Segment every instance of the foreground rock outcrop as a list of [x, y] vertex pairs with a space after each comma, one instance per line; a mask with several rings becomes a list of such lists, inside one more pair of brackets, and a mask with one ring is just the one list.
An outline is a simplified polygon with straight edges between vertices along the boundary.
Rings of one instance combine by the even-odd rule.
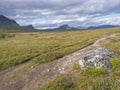
[[116, 55], [116, 53], [109, 49], [105, 48], [98, 47], [98, 48], [88, 51], [82, 58], [83, 59], [79, 60], [79, 62], [81, 69], [87, 69], [88, 67], [101, 68], [111, 68], [112, 66], [111, 61], [110, 63], [110, 58], [117, 56]]

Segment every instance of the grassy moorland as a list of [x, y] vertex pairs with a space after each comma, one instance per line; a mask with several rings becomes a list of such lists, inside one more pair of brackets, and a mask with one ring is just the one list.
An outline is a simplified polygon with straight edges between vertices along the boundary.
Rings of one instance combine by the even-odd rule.
[[117, 57], [113, 58], [111, 58], [111, 62], [113, 67], [111, 68], [113, 69], [94, 69], [92, 68], [88, 70], [84, 71], [80, 70], [80, 68], [78, 64], [76, 62], [73, 67], [74, 67], [74, 68], [78, 73], [78, 75], [76, 76], [63, 76], [58, 78], [53, 81], [52, 81], [44, 86], [42, 89], [43, 90], [120, 90], [120, 32], [119, 32], [116, 37], [113, 38], [102, 44], [103, 46], [111, 49], [117, 53]]
[[38, 32], [20, 33], [0, 33], [0, 70], [6, 69], [12, 66], [14, 66], [25, 62], [30, 61], [34, 64], [39, 64], [48, 62], [56, 59], [61, 57], [65, 55], [73, 52], [77, 50], [85, 47], [92, 44], [93, 43], [99, 38], [103, 36], [104, 36], [115, 33], [119, 31], [119, 29], [115, 28], [117, 29], [112, 29], [104, 31], [104, 30], [96, 30], [78, 31], [67, 31], [61, 32], [57, 31], [49, 32]]
[[15, 33], [5, 33], [1, 32], [0, 35], [0, 70], [3, 70], [16, 65], [29, 61], [33, 64], [39, 64], [49, 62], [56, 59], [73, 52], [90, 45], [94, 43], [98, 38], [109, 35], [115, 33], [119, 32], [119, 28], [113, 28], [115, 29], [101, 30], [95, 30], [71, 31], [66, 31], [62, 32], [58, 31], [47, 32], [39, 32]]

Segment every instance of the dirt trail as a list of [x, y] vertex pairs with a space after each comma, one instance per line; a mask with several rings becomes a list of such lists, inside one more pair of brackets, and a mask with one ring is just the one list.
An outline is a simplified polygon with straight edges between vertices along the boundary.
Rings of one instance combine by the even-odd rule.
[[11, 75], [11, 72], [18, 71], [19, 71], [20, 68], [25, 66], [28, 64], [21, 65], [20, 67], [20, 65], [15, 68], [9, 69], [5, 71], [1, 72], [0, 73], [0, 90], [40, 90], [40, 88], [50, 80], [55, 79], [53, 78], [60, 76], [60, 75], [69, 74], [70, 75], [74, 74], [75, 70], [74, 72], [73, 67], [74, 62], [78, 61], [85, 52], [92, 48], [95, 48], [100, 46], [100, 43], [108, 40], [114, 37], [116, 35], [110, 35], [112, 36], [102, 38], [97, 40], [94, 44], [89, 46], [85, 48], [75, 52], [57, 60], [55, 60], [51, 62], [44, 64], [41, 65], [35, 68], [33, 68], [28, 72], [25, 73], [21, 75], [16, 75], [18, 74], [11, 76], [13, 77], [9, 78], [9, 75]]

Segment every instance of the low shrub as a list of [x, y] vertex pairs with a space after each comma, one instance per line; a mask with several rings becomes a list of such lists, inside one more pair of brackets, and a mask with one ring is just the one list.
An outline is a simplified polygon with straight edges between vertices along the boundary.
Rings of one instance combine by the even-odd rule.
[[15, 37], [15, 34], [9, 33], [0, 33], [0, 39], [8, 38]]

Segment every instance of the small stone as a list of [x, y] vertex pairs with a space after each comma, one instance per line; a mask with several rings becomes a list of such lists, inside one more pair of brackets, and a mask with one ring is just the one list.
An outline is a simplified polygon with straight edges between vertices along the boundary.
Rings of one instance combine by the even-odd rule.
[[50, 69], [47, 69], [47, 72], [50, 72]]
[[31, 66], [31, 68], [34, 68], [34, 66]]
[[65, 73], [64, 68], [60, 68], [62, 69], [59, 69], [59, 73], [62, 74], [64, 74]]
[[55, 70], [56, 68], [57, 67], [52, 68]]

